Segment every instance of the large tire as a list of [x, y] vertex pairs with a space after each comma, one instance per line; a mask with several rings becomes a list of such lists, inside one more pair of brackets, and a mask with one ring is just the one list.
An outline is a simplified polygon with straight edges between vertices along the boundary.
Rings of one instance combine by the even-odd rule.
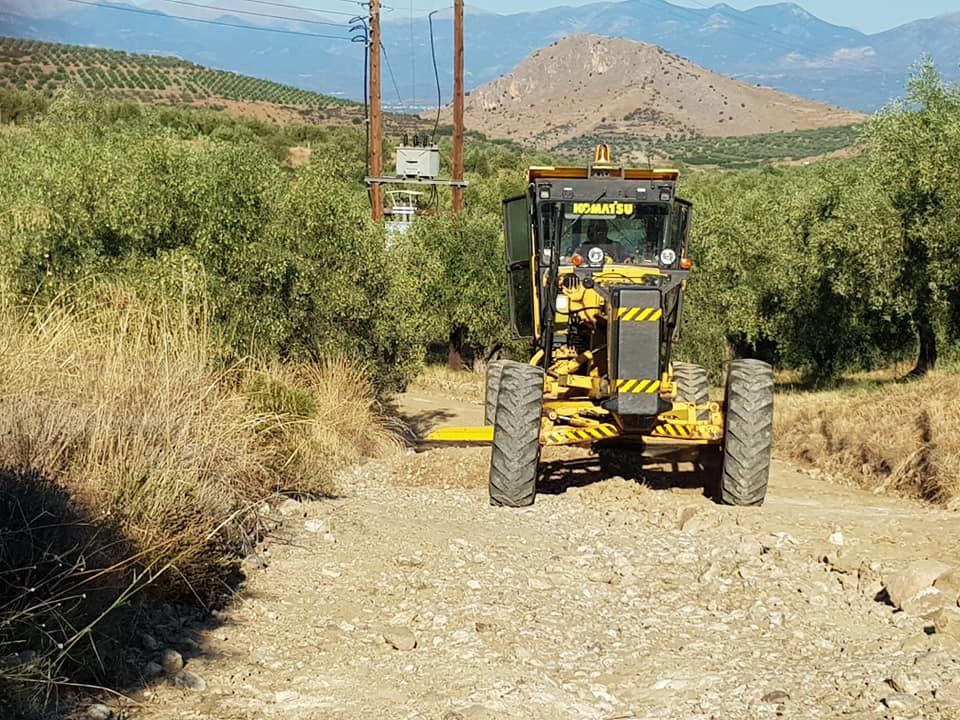
[[520, 507], [533, 505], [540, 451], [539, 437], [542, 405], [543, 381], [543, 372], [540, 368], [516, 362], [507, 362], [501, 370], [494, 426], [494, 435], [489, 478], [490, 503], [495, 506]]
[[729, 369], [726, 387], [725, 408], [725, 431], [722, 466], [717, 499], [724, 504], [740, 506], [760, 506], [764, 501], [768, 484], [772, 444], [773, 412], [773, 369], [765, 362], [747, 359], [733, 361]]
[[[704, 405], [709, 403], [709, 379], [706, 369], [698, 365], [683, 363], [673, 363], [673, 378], [677, 386], [677, 401], [698, 405]], [[698, 412], [697, 420], [710, 420], [710, 411], [705, 409]]]
[[503, 368], [508, 361], [503, 360], [499, 360], [491, 363], [487, 366], [485, 384], [485, 402], [484, 425], [493, 425], [495, 421], [497, 398], [499, 391], [500, 379]]

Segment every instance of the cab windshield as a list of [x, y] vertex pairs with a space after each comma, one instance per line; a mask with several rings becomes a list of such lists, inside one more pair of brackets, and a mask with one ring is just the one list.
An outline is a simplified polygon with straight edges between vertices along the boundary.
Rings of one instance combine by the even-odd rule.
[[670, 205], [657, 203], [622, 203], [618, 202], [584, 203], [564, 203], [563, 223], [560, 242], [560, 263], [569, 265], [577, 254], [586, 261], [592, 247], [600, 248], [604, 254], [603, 262], [634, 264], [657, 264], [657, 259], [665, 245]]

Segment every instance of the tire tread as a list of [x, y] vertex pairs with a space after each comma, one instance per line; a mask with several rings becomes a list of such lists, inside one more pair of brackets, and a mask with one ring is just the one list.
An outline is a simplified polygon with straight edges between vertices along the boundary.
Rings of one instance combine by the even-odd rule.
[[757, 360], [736, 360], [731, 363], [728, 375], [727, 385], [724, 452], [718, 499], [725, 504], [741, 506], [757, 506], [763, 504], [768, 486], [773, 430], [773, 370], [767, 363]]
[[500, 375], [494, 426], [494, 437], [491, 459], [489, 481], [489, 492], [491, 504], [499, 506], [521, 507], [533, 504], [540, 451], [539, 436], [542, 402], [543, 382], [543, 371], [539, 368], [521, 363], [509, 362], [504, 365]]

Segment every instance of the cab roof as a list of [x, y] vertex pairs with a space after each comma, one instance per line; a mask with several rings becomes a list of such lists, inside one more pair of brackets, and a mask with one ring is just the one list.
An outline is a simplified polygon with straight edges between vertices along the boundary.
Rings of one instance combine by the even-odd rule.
[[528, 182], [540, 179], [588, 179], [593, 177], [611, 179], [658, 181], [676, 181], [680, 173], [674, 169], [658, 169], [650, 168], [644, 169], [628, 168], [612, 165], [610, 147], [606, 144], [600, 144], [596, 146], [594, 163], [587, 167], [533, 166], [528, 169]]
[[528, 168], [527, 175], [529, 182], [541, 179], [580, 179], [599, 178], [633, 180], [678, 181], [679, 171], [672, 169], [643, 169], [593, 165], [588, 167], [536, 166]]

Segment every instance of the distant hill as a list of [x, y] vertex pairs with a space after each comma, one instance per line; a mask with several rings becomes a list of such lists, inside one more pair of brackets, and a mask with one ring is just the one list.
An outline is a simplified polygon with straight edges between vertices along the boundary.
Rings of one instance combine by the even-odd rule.
[[592, 147], [599, 139], [635, 149], [646, 143], [708, 137], [744, 136], [850, 125], [865, 120], [863, 114], [757, 87], [708, 71], [657, 46], [627, 40], [590, 35], [573, 35], [535, 52], [503, 77], [474, 89], [465, 100], [466, 125], [491, 137], [506, 138], [547, 150], [573, 150]]
[[131, 98], [153, 103], [186, 106], [209, 107], [279, 122], [298, 121], [320, 121], [362, 116], [362, 108], [354, 102], [261, 79], [208, 68], [175, 57], [140, 54], [70, 45], [0, 37], [0, 86], [51, 91], [71, 84], [115, 97]]
[[[662, 0], [623, 0], [598, 2], [511, 14], [469, 13], [465, 25], [466, 86], [473, 89], [508, 72], [534, 50], [571, 34], [584, 33], [618, 37], [656, 44], [714, 72], [814, 100], [870, 112], [902, 93], [911, 64], [927, 51], [949, 78], [960, 79], [960, 13], [917, 21], [874, 35], [826, 22], [788, 1], [739, 11], [727, 4], [683, 6]], [[363, 47], [349, 41], [348, 17], [305, 12], [297, 2], [268, 6], [268, 14], [289, 17], [285, 21], [244, 14], [245, 9], [263, 13], [265, 7], [239, 3], [211, 3], [216, 7], [237, 8], [229, 12], [150, 2], [150, 12], [131, 11], [125, 0], [106, 0], [124, 6], [127, 11], [54, 0], [0, 0], [0, 34], [169, 55], [340, 97], [363, 98]], [[384, 101], [392, 107], [429, 107], [436, 99], [428, 24], [422, 11], [412, 19], [400, 6], [384, 14], [383, 43], [400, 92], [385, 73]], [[450, 100], [453, 35], [448, 13], [434, 16], [435, 44], [443, 102]], [[187, 22], [173, 16], [202, 13], [205, 19], [221, 21], [234, 27]], [[278, 35], [267, 28], [304, 33]]]

